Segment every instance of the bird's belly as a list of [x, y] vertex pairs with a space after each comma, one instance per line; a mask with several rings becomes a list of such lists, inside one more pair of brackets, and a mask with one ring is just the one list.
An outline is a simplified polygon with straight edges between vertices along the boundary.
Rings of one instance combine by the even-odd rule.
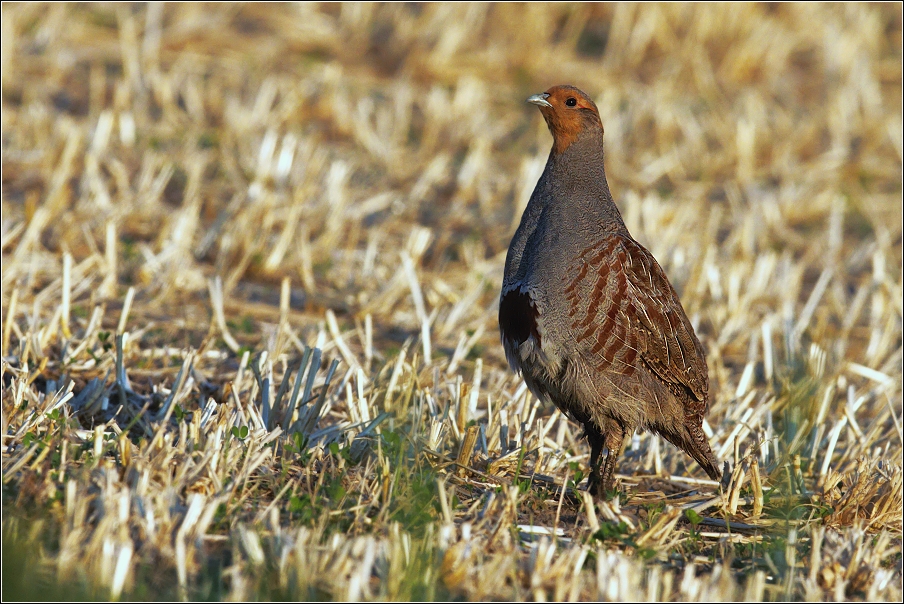
[[636, 428], [650, 427], [651, 422], [677, 415], [675, 397], [647, 371], [642, 368], [636, 368], [628, 374], [621, 370], [601, 371], [589, 371], [578, 353], [571, 354], [568, 350], [561, 350], [551, 363], [549, 356], [538, 354], [528, 346], [522, 345], [521, 349], [528, 353], [520, 357], [518, 368], [531, 392], [542, 401], [551, 402], [570, 418], [581, 423], [592, 421], [600, 427], [614, 420], [631, 432]]

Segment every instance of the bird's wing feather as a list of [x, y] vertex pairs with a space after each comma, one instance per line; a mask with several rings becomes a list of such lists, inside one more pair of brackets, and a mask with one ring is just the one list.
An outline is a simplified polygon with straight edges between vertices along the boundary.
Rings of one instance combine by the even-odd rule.
[[685, 390], [693, 407], [705, 410], [708, 391], [708, 377], [704, 353], [677, 295], [655, 258], [637, 242], [626, 236], [610, 235], [600, 244], [591, 245], [580, 255], [581, 267], [576, 275], [566, 282], [565, 292], [568, 303], [573, 337], [582, 354], [596, 372], [632, 374], [641, 361], [674, 391]]

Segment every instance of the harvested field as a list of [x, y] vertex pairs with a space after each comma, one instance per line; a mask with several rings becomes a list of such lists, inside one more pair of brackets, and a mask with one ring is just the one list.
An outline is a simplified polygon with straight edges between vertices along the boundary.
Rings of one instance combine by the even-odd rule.
[[[902, 600], [902, 12], [900, 4], [637, 5], [277, 4], [3, 4], [2, 15], [2, 599], [671, 600]], [[506, 248], [549, 152], [552, 137], [527, 96], [564, 82], [577, 85], [595, 97], [605, 127], [608, 181], [632, 235], [653, 252], [677, 290], [707, 352], [713, 396], [706, 426], [716, 456], [733, 464], [732, 482], [724, 491], [682, 452], [649, 432], [634, 435], [618, 463], [619, 494], [594, 502], [585, 491], [589, 449], [578, 426], [534, 399], [506, 364], [496, 321]]]

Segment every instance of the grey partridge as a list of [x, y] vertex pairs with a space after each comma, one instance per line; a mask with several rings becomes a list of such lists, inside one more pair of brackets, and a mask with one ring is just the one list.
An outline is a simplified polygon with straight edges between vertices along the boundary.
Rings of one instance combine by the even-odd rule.
[[[721, 478], [717, 463], [701, 425], [708, 406], [708, 374], [704, 351], [672, 285], [651, 253], [631, 237], [609, 191], [604, 169], [603, 128], [596, 104], [583, 92], [573, 86], [557, 86], [526, 100], [538, 106], [553, 136], [553, 147], [508, 250], [499, 309], [501, 338], [509, 364], [539, 399], [552, 402], [573, 420], [582, 424], [591, 449], [588, 489], [599, 498], [613, 488], [613, 472], [625, 436], [640, 428], [656, 432], [694, 458], [714, 481]], [[600, 464], [603, 448], [609, 452]]]

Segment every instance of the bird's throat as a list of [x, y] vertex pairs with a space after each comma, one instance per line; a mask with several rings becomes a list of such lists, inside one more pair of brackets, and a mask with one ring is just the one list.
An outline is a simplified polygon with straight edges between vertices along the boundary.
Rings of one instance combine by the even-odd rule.
[[614, 203], [606, 178], [601, 132], [592, 137], [584, 135], [579, 137], [562, 154], [556, 153], [554, 146], [546, 167], [546, 181], [551, 189], [544, 199], [553, 202], [552, 215], [568, 216], [571, 221], [577, 219], [603, 226], [607, 231], [622, 231], [625, 227], [619, 211]]

